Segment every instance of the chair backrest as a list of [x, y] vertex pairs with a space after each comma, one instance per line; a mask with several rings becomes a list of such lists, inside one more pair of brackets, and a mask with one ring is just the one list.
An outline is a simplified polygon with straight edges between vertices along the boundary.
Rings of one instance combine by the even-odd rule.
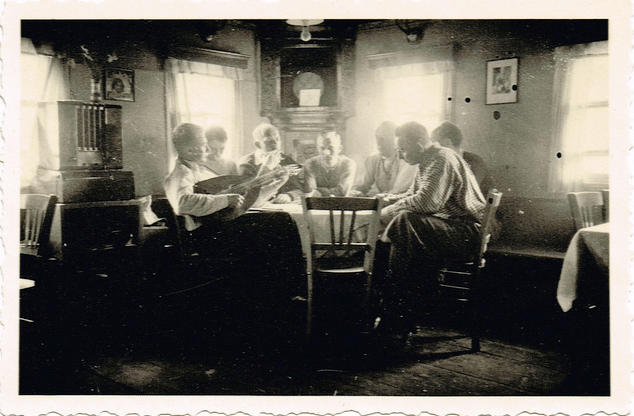
[[[309, 197], [301, 196], [304, 218], [310, 237], [311, 252], [307, 257], [308, 268], [311, 269], [317, 259], [335, 259], [342, 260], [341, 264], [345, 267], [345, 259], [349, 259], [359, 252], [365, 253], [363, 266], [365, 272], [371, 273], [372, 269], [379, 229], [382, 200], [378, 198], [348, 197]], [[323, 211], [318, 221], [317, 215], [314, 211]], [[318, 228], [325, 232], [318, 238]], [[359, 214], [364, 210], [367, 215]]]
[[168, 228], [171, 232], [171, 236], [175, 242], [180, 261], [186, 261], [186, 259], [194, 255], [189, 239], [189, 232], [186, 230], [184, 217], [176, 214], [173, 208], [166, 197], [153, 197], [152, 208], [159, 217], [165, 218]]
[[603, 197], [601, 192], [571, 192], [567, 194], [575, 226], [578, 229], [588, 227], [605, 222], [604, 211], [604, 204]]
[[482, 265], [482, 259], [484, 254], [487, 250], [489, 241], [490, 241], [493, 227], [495, 223], [496, 211], [500, 204], [501, 198], [503, 194], [495, 189], [491, 189], [486, 196], [486, 206], [480, 230], [480, 236], [478, 254], [478, 265]]
[[610, 211], [609, 204], [609, 189], [603, 189], [601, 191], [603, 199], [604, 208], [603, 210], [605, 222], [609, 222], [609, 209]]
[[57, 198], [57, 195], [31, 194], [22, 194], [20, 197], [20, 213], [21, 217], [20, 240], [20, 249], [22, 254], [37, 256], [41, 257], [45, 255], [45, 250], [47, 250]]

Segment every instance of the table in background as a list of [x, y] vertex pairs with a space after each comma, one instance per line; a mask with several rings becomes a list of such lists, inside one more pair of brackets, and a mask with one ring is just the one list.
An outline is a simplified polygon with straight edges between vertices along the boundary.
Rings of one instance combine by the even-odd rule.
[[[607, 293], [609, 277], [609, 223], [605, 223], [581, 229], [573, 236], [565, 256], [557, 290], [557, 298], [561, 308], [565, 313], [573, 307], [573, 302], [579, 299], [585, 302], [607, 301]], [[605, 295], [605, 299], [600, 298]]]
[[571, 387], [577, 394], [609, 395], [611, 390], [610, 379], [610, 333], [609, 282], [609, 222], [598, 225], [580, 229], [572, 238], [564, 259], [557, 292], [557, 299], [564, 313], [561, 328], [561, 338], [564, 350], [569, 360], [570, 373], [568, 377]]

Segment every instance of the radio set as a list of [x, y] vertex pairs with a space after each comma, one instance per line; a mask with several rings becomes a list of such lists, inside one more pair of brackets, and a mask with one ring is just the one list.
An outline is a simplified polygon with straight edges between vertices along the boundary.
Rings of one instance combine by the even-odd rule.
[[122, 130], [122, 109], [120, 105], [75, 101], [57, 101], [38, 103], [38, 128], [40, 164], [34, 187], [39, 192], [57, 195], [60, 203], [126, 200], [135, 198], [133, 172], [123, 171]]

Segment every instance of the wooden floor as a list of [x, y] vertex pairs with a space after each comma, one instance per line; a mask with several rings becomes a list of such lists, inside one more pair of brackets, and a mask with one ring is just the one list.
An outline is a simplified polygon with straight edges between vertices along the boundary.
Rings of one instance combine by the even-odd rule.
[[[469, 341], [454, 323], [465, 319], [447, 319], [445, 314], [424, 321], [405, 348], [368, 336], [356, 336], [343, 325], [310, 350], [305, 347], [306, 306], [304, 301], [260, 291], [239, 281], [227, 280], [227, 298], [219, 286], [202, 286], [195, 291], [154, 298], [146, 302], [148, 290], [131, 291], [130, 282], [134, 276], [120, 279], [69, 275], [61, 286], [66, 292], [61, 294], [41, 283], [21, 294], [21, 314], [35, 311], [34, 323], [21, 322], [19, 392], [24, 395], [151, 395], [416, 396], [604, 396], [610, 394], [608, 345], [601, 343], [588, 349], [592, 339], [609, 339], [607, 320], [593, 318], [596, 309], [567, 317], [565, 323], [555, 318], [556, 308], [539, 303], [539, 296], [528, 288], [509, 288], [503, 284], [486, 311], [481, 352], [469, 353]], [[335, 329], [345, 313], [329, 304], [323, 311], [332, 315], [323, 321]], [[575, 328], [575, 337], [566, 336], [565, 328]], [[236, 298], [241, 291], [249, 294]], [[512, 279], [514, 283], [529, 279]]]
[[109, 354], [104, 351], [90, 358], [79, 360], [73, 365], [58, 366], [54, 377], [59, 383], [43, 385], [41, 380], [51, 380], [45, 373], [46, 366], [22, 375], [20, 394], [197, 395], [290, 395], [397, 396], [546, 396], [583, 394], [582, 386], [571, 385], [567, 363], [561, 353], [484, 339], [481, 352], [469, 353], [469, 340], [450, 330], [422, 326], [406, 348], [394, 349], [388, 344], [372, 347], [338, 346], [321, 348], [318, 355], [308, 355], [306, 351], [298, 352], [259, 350], [257, 340], [248, 348], [236, 348], [235, 354], [219, 353], [212, 350], [185, 349], [176, 354], [160, 352], [160, 348], [125, 349]]

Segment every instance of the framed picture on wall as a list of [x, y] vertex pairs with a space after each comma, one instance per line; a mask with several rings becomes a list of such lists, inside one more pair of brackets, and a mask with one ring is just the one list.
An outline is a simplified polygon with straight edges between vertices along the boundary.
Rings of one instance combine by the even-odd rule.
[[496, 60], [487, 62], [486, 91], [486, 104], [494, 104], [513, 103], [517, 102], [518, 84], [518, 58], [509, 58], [511, 59]]
[[109, 100], [124, 101], [135, 101], [134, 96], [134, 71], [125, 69], [113, 68], [105, 68], [104, 83], [105, 99]]

